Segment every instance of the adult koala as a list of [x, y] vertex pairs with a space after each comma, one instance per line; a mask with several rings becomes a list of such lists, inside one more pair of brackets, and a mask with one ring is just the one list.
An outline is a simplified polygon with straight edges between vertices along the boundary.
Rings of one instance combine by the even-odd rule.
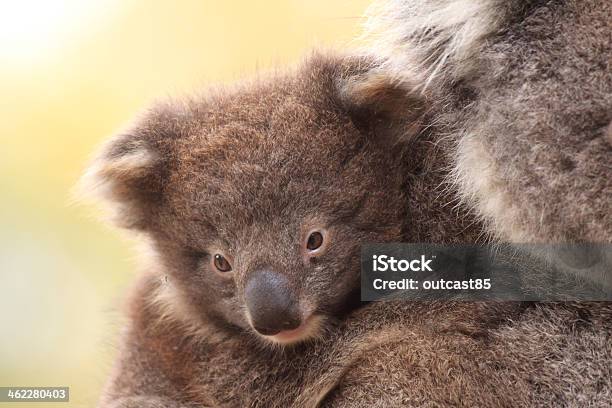
[[606, 0], [563, 0], [390, 0], [373, 6], [369, 23], [370, 38], [374, 39], [373, 48], [399, 80], [415, 85], [431, 99], [442, 132], [455, 141], [451, 181], [464, 201], [487, 223], [489, 233], [496, 238], [513, 242], [610, 242], [612, 238], [612, 49], [612, 3]]

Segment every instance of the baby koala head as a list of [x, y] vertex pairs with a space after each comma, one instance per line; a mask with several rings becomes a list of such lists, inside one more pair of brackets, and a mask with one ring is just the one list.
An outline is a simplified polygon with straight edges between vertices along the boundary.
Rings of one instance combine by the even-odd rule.
[[173, 299], [195, 324], [220, 323], [249, 330], [272, 342], [287, 344], [318, 336], [328, 320], [343, 313], [359, 290], [360, 244], [368, 242], [388, 242], [400, 239], [405, 204], [400, 143], [407, 134], [394, 133], [394, 123], [405, 123], [417, 109], [407, 93], [391, 80], [371, 74], [371, 64], [364, 59], [315, 54], [293, 72], [279, 73], [201, 96], [159, 104], [145, 113], [131, 128], [108, 142], [85, 176], [89, 186], [113, 206], [118, 225], [142, 232], [149, 238], [160, 269], [174, 289]]

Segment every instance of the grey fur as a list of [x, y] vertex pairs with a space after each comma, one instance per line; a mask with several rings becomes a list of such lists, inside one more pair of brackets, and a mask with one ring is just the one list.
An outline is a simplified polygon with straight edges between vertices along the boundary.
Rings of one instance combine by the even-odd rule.
[[[418, 88], [430, 101], [441, 132], [456, 144], [449, 150], [452, 166], [448, 183], [461, 200], [487, 225], [487, 233], [494, 239], [519, 243], [532, 242], [612, 242], [612, 147], [608, 134], [612, 116], [612, 5], [608, 0], [564, 1], [437, 0], [411, 1], [380, 1], [373, 9], [368, 26], [370, 38], [375, 39], [373, 49], [382, 54], [384, 68], [398, 80], [413, 84], [418, 77]], [[612, 289], [612, 263], [608, 261], [604, 271], [587, 272], [573, 270], [553, 256], [552, 261], [562, 270], [584, 276]]]
[[[545, 1], [429, 0], [421, 2], [392, 2], [385, 17], [373, 17], [394, 30], [374, 50], [389, 58], [369, 76], [360, 71], [337, 96], [354, 123], [369, 124], [375, 135], [400, 125], [412, 131], [408, 136], [393, 129], [388, 140], [402, 143], [410, 158], [405, 186], [409, 215], [403, 226], [404, 239], [440, 242], [473, 241], [486, 231], [492, 239], [524, 241], [612, 240], [609, 126], [611, 109], [610, 90], [610, 3], [602, 1]], [[612, 396], [612, 307], [608, 304], [383, 303], [369, 305], [327, 326], [317, 340], [285, 349], [271, 349], [258, 342], [244, 324], [232, 328], [210, 321], [195, 323], [180, 292], [174, 292], [173, 281], [161, 285], [159, 275], [166, 273], [162, 262], [162, 271], [145, 275], [131, 295], [130, 320], [116, 366], [102, 400], [102, 407], [289, 406], [608, 406]], [[138, 165], [93, 171], [121, 182], [103, 190], [120, 208], [124, 225], [146, 231], [150, 193], [167, 174], [136, 155]], [[419, 122], [424, 130], [416, 139], [412, 127], [394, 111], [398, 85], [410, 90], [410, 101], [419, 101], [414, 91], [420, 91], [426, 107], [418, 119], [411, 113], [409, 122]], [[193, 151], [197, 126], [182, 126], [184, 116], [173, 109], [149, 118], [142, 128], [159, 135], [169, 123], [192, 137], [180, 154]], [[318, 75], [305, 76], [315, 88], [297, 88], [298, 94], [282, 94], [291, 100], [312, 92], [318, 95], [330, 85]], [[195, 186], [193, 177], [174, 177], [175, 201]], [[276, 123], [298, 121], [289, 109], [277, 112]], [[133, 159], [133, 143], [114, 152]], [[385, 86], [380, 74], [391, 69], [393, 86]], [[447, 11], [463, 10], [458, 20], [443, 19]], [[264, 100], [253, 105], [257, 112], [273, 109]], [[301, 131], [309, 132], [316, 121], [302, 122]], [[247, 92], [244, 107], [259, 97]], [[364, 104], [371, 96], [380, 110]], [[451, 207], [455, 197], [461, 198], [456, 212]], [[343, 114], [326, 123], [334, 128]], [[241, 108], [230, 107], [232, 114], [243, 115]], [[363, 123], [354, 113], [368, 112]], [[114, 153], [102, 158], [117, 163]], [[345, 133], [331, 132], [331, 141]], [[308, 106], [316, 111], [320, 98]], [[150, 157], [159, 159], [159, 150]]]
[[452, 183], [467, 204], [488, 224], [489, 233], [499, 239], [517, 242], [569, 242], [582, 241], [609, 242], [612, 238], [612, 148], [607, 135], [612, 116], [612, 3], [606, 0], [566, 1], [436, 0], [411, 1], [391, 0], [374, 9], [369, 26], [371, 38], [379, 39], [372, 48], [386, 58], [384, 65], [398, 78], [414, 84], [416, 76], [423, 93], [429, 97], [442, 132], [454, 140]]

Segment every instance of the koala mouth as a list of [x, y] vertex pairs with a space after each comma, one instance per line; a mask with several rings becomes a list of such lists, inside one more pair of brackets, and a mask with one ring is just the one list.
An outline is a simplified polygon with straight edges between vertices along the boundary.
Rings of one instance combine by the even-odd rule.
[[275, 343], [284, 345], [293, 344], [317, 337], [320, 333], [323, 320], [323, 317], [319, 315], [312, 315], [303, 321], [301, 325], [294, 329], [281, 331], [273, 335], [267, 335], [259, 334], [263, 337]]

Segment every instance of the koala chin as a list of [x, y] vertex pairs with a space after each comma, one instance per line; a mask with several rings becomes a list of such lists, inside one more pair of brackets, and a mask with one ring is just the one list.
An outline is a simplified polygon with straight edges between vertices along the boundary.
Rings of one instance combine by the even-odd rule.
[[[244, 329], [271, 343], [290, 344], [317, 337], [328, 325], [358, 304], [360, 244], [367, 242], [399, 241], [406, 217], [403, 187], [407, 176], [404, 144], [416, 133], [422, 109], [419, 99], [388, 77], [377, 76], [374, 62], [367, 58], [314, 53], [299, 67], [196, 96], [161, 102], [142, 113], [130, 127], [106, 143], [84, 177], [84, 186], [110, 207], [115, 224], [144, 236], [155, 259], [153, 270], [167, 281], [158, 300], [171, 318], [187, 322], [192, 328]], [[394, 122], [407, 124], [401, 134], [390, 131]]]

